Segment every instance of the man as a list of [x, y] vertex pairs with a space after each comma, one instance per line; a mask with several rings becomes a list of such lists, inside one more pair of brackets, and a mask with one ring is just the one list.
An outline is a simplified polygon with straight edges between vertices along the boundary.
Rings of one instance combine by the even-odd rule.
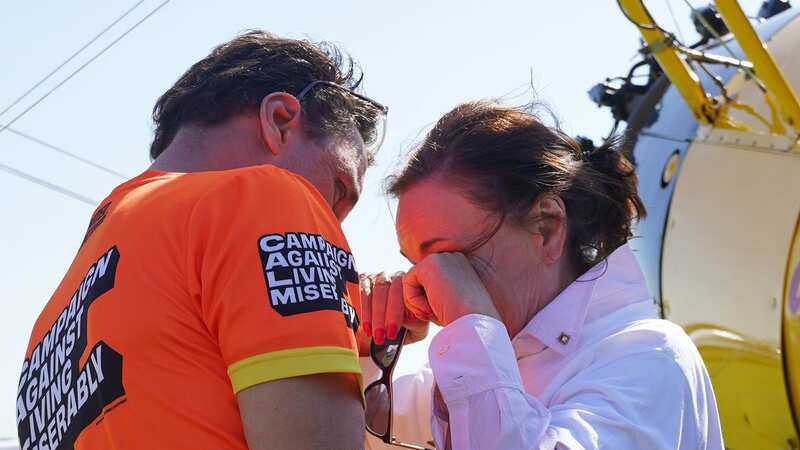
[[22, 449], [347, 449], [363, 447], [364, 429], [357, 340], [359, 300], [358, 275], [340, 224], [358, 200], [371, 153], [380, 143], [385, 107], [354, 92], [359, 84], [353, 62], [331, 45], [281, 38], [256, 30], [221, 45], [187, 71], [155, 104], [155, 137], [149, 152], [154, 161], [150, 169], [116, 188], [96, 210], [76, 258], [34, 326], [21, 375], [17, 401], [17, 423]]

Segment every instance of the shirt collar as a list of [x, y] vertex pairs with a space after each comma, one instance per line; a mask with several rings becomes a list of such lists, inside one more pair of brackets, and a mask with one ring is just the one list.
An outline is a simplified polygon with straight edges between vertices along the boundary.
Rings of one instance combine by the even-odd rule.
[[580, 333], [587, 320], [591, 321], [629, 304], [649, 297], [644, 278], [635, 256], [629, 246], [625, 244], [614, 251], [607, 258], [591, 268], [572, 283], [534, 317], [511, 341], [518, 359], [542, 351], [547, 346], [563, 356], [575, 351], [579, 344]]

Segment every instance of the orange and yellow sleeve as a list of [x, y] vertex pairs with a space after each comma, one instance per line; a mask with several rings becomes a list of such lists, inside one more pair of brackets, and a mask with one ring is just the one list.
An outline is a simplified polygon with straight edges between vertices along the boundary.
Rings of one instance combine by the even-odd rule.
[[359, 325], [358, 310], [360, 304], [357, 273], [353, 259], [338, 223], [329, 208], [309, 185], [295, 176], [276, 169], [265, 169], [223, 180], [197, 203], [189, 224], [190, 241], [189, 264], [203, 321], [218, 344], [235, 392], [262, 383], [285, 378], [322, 373], [351, 373], [361, 384], [361, 372], [354, 333]]

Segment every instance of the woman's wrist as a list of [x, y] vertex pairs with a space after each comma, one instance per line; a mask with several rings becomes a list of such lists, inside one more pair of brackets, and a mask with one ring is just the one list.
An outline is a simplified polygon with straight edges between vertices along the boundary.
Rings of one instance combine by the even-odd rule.
[[483, 303], [473, 304], [461, 304], [456, 307], [452, 318], [447, 322], [450, 323], [462, 317], [472, 314], [476, 314], [490, 317], [502, 322], [499, 313], [490, 300], [487, 304]]

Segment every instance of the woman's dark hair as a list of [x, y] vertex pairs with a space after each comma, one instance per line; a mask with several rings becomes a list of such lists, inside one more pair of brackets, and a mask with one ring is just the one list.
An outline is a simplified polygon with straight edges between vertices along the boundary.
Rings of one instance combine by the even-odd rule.
[[[173, 86], [158, 99], [153, 109], [154, 137], [150, 150], [150, 157], [156, 159], [170, 143], [183, 124], [213, 125], [221, 123], [239, 114], [256, 113], [263, 98], [273, 92], [285, 92], [296, 95], [313, 81], [329, 81], [351, 90], [357, 89], [361, 81], [361, 73], [353, 60], [333, 44], [281, 38], [266, 32], [257, 30], [245, 33], [217, 47], [207, 56], [188, 69]], [[303, 116], [317, 133], [316, 137], [346, 133], [355, 125], [367, 143], [373, 138], [377, 114], [372, 106], [358, 100], [339, 89], [321, 86], [310, 91], [303, 99]]]
[[567, 214], [568, 252], [575, 269], [581, 273], [607, 256], [632, 236], [632, 221], [645, 216], [645, 208], [637, 192], [637, 180], [634, 167], [618, 149], [619, 140], [609, 140], [601, 147], [589, 150], [555, 126], [548, 126], [527, 108], [513, 108], [485, 100], [462, 104], [443, 116], [420, 144], [413, 149], [405, 166], [387, 180], [387, 191], [396, 197], [415, 183], [434, 175], [447, 177], [457, 183], [476, 206], [499, 215], [500, 221], [510, 219], [522, 226], [527, 225], [532, 204], [541, 195], [547, 193], [558, 195], [565, 203]]

